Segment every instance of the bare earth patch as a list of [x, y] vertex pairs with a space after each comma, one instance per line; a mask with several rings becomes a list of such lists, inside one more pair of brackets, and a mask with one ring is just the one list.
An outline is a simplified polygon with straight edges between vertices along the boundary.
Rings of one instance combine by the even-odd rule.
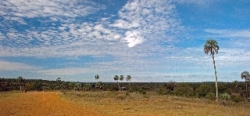
[[0, 99], [0, 115], [3, 116], [81, 116], [86, 115], [93, 116], [98, 115], [95, 111], [87, 108], [82, 107], [65, 99], [60, 98], [58, 93], [56, 92], [29, 92], [27, 93], [11, 93], [15, 95], [13, 95]]

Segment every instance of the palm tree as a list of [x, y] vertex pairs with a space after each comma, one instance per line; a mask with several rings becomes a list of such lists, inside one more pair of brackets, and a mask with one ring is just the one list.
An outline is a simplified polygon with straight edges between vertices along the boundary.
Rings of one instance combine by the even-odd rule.
[[248, 90], [248, 87], [247, 86], [250, 81], [250, 75], [248, 71], [245, 71], [241, 73], [241, 78], [244, 79], [245, 79], [246, 86], [246, 90]]
[[209, 52], [211, 56], [212, 55], [213, 62], [215, 74], [215, 81], [216, 95], [216, 101], [218, 101], [218, 91], [217, 76], [216, 67], [214, 58], [214, 54], [217, 53], [218, 53], [219, 48], [218, 44], [216, 40], [210, 39], [211, 40], [207, 40], [204, 46], [204, 50], [205, 54], [209, 54]]
[[115, 75], [114, 78], [115, 81], [117, 81], [119, 90], [120, 90], [119, 81], [118, 83], [119, 77], [118, 75]]
[[123, 81], [124, 77], [123, 75], [120, 75], [120, 81]]
[[[95, 80], [98, 80], [100, 78], [99, 75], [95, 75]], [[97, 86], [97, 81], [96, 83], [96, 88]]]
[[59, 76], [56, 80], [57, 86], [58, 84], [58, 89], [62, 89], [62, 88], [61, 85], [62, 87], [61, 82], [61, 78]]
[[24, 91], [24, 80], [22, 76], [19, 76], [18, 79], [19, 87], [20, 91]]
[[[127, 74], [126, 81], [131, 81], [131, 77], [132, 76], [128, 75]], [[129, 84], [130, 86], [130, 83]]]
[[95, 79], [98, 80], [100, 78], [99, 75], [95, 75]]

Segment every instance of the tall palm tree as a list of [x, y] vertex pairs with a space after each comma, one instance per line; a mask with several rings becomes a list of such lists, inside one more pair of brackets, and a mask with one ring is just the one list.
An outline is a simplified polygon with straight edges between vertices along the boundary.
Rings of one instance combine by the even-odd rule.
[[22, 76], [19, 76], [18, 79], [19, 87], [20, 91], [23, 91], [24, 87], [24, 80]]
[[95, 75], [95, 79], [98, 80], [100, 78], [99, 75]]
[[[131, 77], [132, 76], [128, 75], [127, 74], [126, 81], [131, 81]], [[130, 86], [130, 83], [129, 84]]]
[[[99, 75], [95, 75], [95, 80], [99, 81], [97, 80], [100, 78]], [[97, 88], [97, 83], [99, 82], [96, 82], [96, 86]]]
[[120, 75], [120, 81], [123, 81], [124, 77], [123, 75]]
[[119, 81], [118, 83], [119, 77], [120, 76], [116, 75], [114, 77], [115, 82], [116, 80], [118, 85], [119, 90], [120, 90]]
[[216, 95], [216, 101], [218, 101], [218, 90], [217, 77], [216, 64], [215, 66], [214, 54], [217, 53], [218, 53], [219, 48], [218, 44], [216, 40], [210, 39], [211, 40], [207, 40], [204, 46], [204, 50], [205, 54], [209, 54], [212, 55], [213, 62], [215, 74], [215, 81]]
[[248, 83], [250, 83], [250, 75], [248, 71], [245, 71], [241, 73], [241, 78], [244, 79], [245, 79], [246, 86], [246, 90], [248, 90], [248, 86], [247, 88]]

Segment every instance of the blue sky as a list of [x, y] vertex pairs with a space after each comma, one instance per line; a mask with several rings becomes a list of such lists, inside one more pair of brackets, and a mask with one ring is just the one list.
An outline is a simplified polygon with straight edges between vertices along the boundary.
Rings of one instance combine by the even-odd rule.
[[134, 0], [2, 0], [0, 6], [0, 77], [11, 78], [16, 78], [19, 76], [26, 78], [35, 78], [53, 80], [59, 77], [66, 81], [93, 82], [96, 74], [100, 76], [100, 81], [107, 82], [113, 82], [114, 75], [132, 75], [132, 82], [166, 82], [170, 81], [183, 82], [191, 82], [214, 81], [214, 73], [211, 55], [204, 54], [203, 46], [207, 39], [213, 38], [218, 41], [220, 48], [219, 52], [215, 57], [219, 81], [231, 82], [235, 80], [242, 81], [239, 74], [245, 70], [250, 71], [250, 45], [250, 1], [244, 0]]

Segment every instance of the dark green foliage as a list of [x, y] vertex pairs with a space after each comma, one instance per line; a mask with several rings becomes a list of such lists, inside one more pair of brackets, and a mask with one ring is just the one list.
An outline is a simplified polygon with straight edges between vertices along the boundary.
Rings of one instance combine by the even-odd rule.
[[178, 85], [174, 90], [174, 94], [176, 95], [189, 97], [194, 96], [194, 92], [193, 88], [189, 86], [189, 85], [185, 83], [182, 83]]
[[141, 94], [145, 95], [146, 93], [146, 91], [142, 89], [141, 88], [138, 92]]
[[[155, 92], [160, 95], [167, 95], [165, 94], [191, 97], [196, 97], [205, 98], [213, 100], [215, 99], [215, 86], [213, 82], [197, 83], [179, 83], [175, 82], [157, 83], [138, 83], [120, 82], [122, 86], [127, 88], [127, 92], [128, 96], [131, 92], [136, 92], [143, 95], [147, 97], [149, 96], [148, 92]], [[59, 79], [56, 81], [52, 81], [37, 79], [22, 79], [23, 85], [28, 91], [42, 91], [59, 90], [64, 91], [68, 90], [91, 91], [99, 91], [100, 89], [95, 86], [102, 86], [102, 91], [118, 91], [119, 89], [116, 82], [109, 83], [103, 82], [96, 83], [96, 82], [91, 83], [77, 82], [71, 82], [59, 81]], [[246, 91], [244, 82], [235, 82], [237, 81], [229, 83], [225, 83], [219, 82], [218, 85], [220, 94], [221, 92], [220, 98], [226, 100], [228, 99], [237, 102], [245, 100], [249, 95], [250, 97], [250, 92]], [[0, 91], [7, 91], [20, 90], [20, 80], [17, 78], [8, 79], [4, 78], [0, 78]], [[228, 94], [221, 94], [226, 93]]]
[[206, 97], [208, 93], [210, 93], [214, 92], [214, 88], [207, 84], [200, 84], [200, 85], [196, 90], [196, 95], [199, 97]]
[[217, 99], [216, 98], [214, 93], [210, 92], [208, 93], [207, 93], [205, 97], [208, 99], [213, 100]]
[[244, 99], [238, 95], [231, 95], [231, 100], [237, 103], [238, 102], [245, 100]]

